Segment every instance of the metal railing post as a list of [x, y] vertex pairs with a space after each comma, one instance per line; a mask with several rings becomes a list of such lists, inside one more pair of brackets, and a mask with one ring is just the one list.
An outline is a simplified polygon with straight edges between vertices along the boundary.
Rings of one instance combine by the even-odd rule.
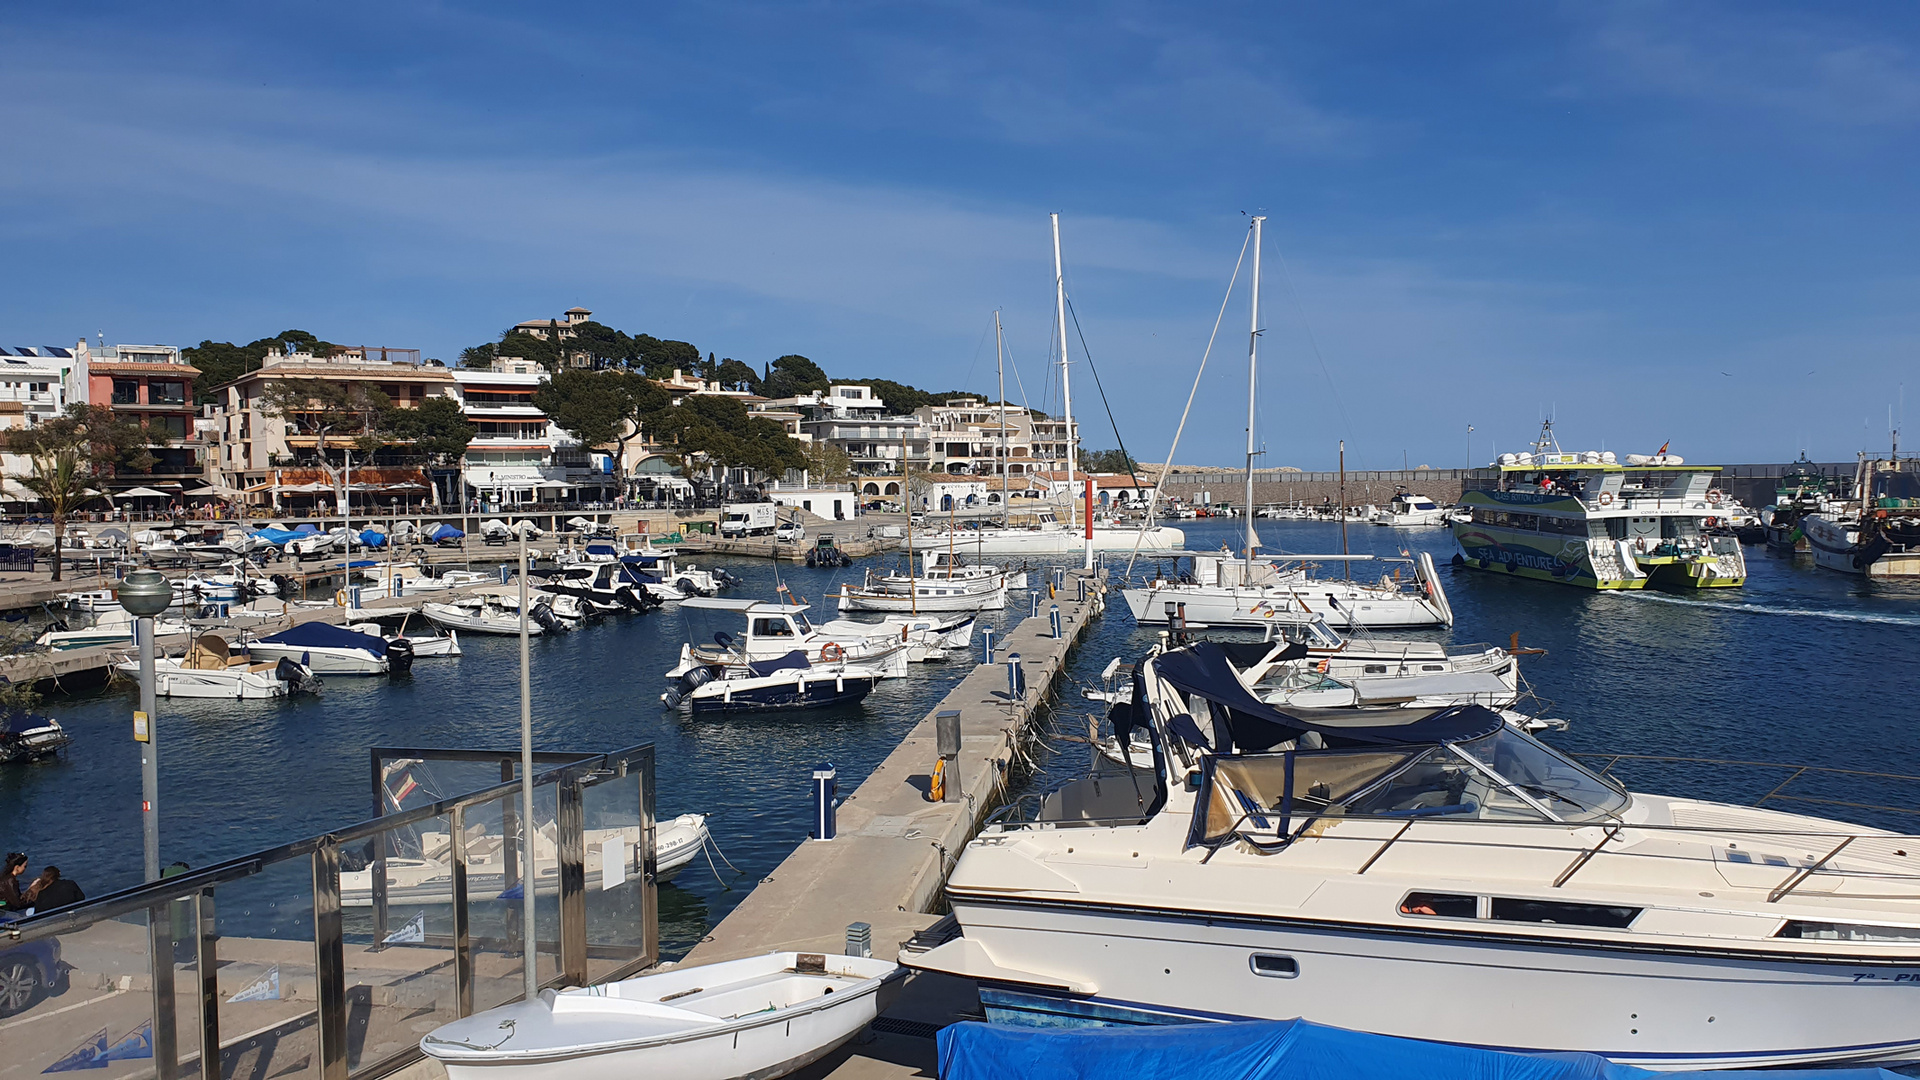
[[148, 909], [152, 1008], [153, 1012], [151, 1046], [157, 1080], [174, 1080], [178, 1073], [177, 1028], [173, 945], [171, 931], [171, 902], [161, 902]]
[[319, 1080], [348, 1080], [347, 1011], [343, 940], [344, 929], [339, 890], [339, 853], [337, 845], [330, 838], [321, 842], [312, 855], [316, 976], [316, 992]]
[[196, 964], [200, 981], [200, 1080], [222, 1080], [219, 1010], [220, 1000], [218, 984], [217, 929], [213, 891], [208, 887], [197, 893], [195, 899], [197, 937]]
[[651, 966], [658, 962], [660, 949], [658, 919], [657, 870], [657, 829], [655, 805], [655, 752], [652, 745], [647, 745], [637, 763], [642, 851], [641, 855], [643, 902], [643, 940], [644, 966]]
[[468, 904], [468, 874], [465, 832], [465, 807], [456, 805], [449, 813], [451, 868], [451, 895], [456, 1003], [456, 1015], [463, 1017], [473, 1014], [475, 975], [471, 949], [470, 914]]
[[587, 984], [587, 934], [585, 908], [584, 836], [583, 794], [580, 780], [569, 779], [556, 784], [556, 838], [558, 842], [558, 933], [560, 948], [560, 972], [567, 983], [579, 986]]

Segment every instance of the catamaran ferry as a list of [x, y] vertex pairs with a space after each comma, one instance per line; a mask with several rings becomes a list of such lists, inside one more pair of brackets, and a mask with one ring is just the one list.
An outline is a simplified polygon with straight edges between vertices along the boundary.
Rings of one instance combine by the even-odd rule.
[[1674, 454], [1628, 455], [1622, 464], [1612, 452], [1562, 452], [1548, 422], [1532, 452], [1505, 455], [1469, 482], [1460, 502], [1471, 509], [1471, 519], [1450, 525], [1459, 550], [1454, 564], [1597, 589], [1700, 588], [1742, 586], [1747, 571], [1736, 537], [1707, 535], [1703, 522], [1724, 514], [1722, 493], [1714, 486], [1719, 467], [1690, 466]]

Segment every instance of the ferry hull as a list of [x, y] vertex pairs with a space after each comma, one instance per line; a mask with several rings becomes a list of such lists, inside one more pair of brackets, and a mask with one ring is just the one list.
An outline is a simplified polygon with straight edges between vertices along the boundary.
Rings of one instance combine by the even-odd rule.
[[[1642, 1067], [1661, 1069], [1752, 1067], [1920, 1059], [1920, 1015], [1909, 998], [1920, 971], [1871, 963], [1763, 958], [1651, 946], [1629, 950], [1214, 914], [954, 896], [953, 907], [967, 934], [995, 960], [1047, 978], [1031, 984], [982, 982], [981, 995], [991, 1021], [1055, 1026], [1178, 1023], [1294, 1018], [1391, 1035], [1522, 1052], [1584, 1051]], [[1255, 953], [1290, 957], [1297, 967], [1291, 977], [1260, 976], [1251, 965]], [[1401, 988], [1383, 1001], [1382, 987]]]
[[1610, 541], [1591, 541], [1581, 538], [1554, 538], [1476, 523], [1455, 523], [1452, 528], [1461, 566], [1599, 590], [1630, 590], [1651, 587], [1677, 590], [1743, 586], [1745, 579], [1744, 559], [1738, 561], [1734, 572], [1713, 558], [1630, 558], [1613, 547]]

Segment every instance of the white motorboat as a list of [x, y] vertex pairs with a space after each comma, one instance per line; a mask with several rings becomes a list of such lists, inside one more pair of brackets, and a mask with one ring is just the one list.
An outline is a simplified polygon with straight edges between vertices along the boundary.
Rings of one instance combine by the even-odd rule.
[[[235, 655], [224, 638], [217, 634], [203, 634], [183, 657], [155, 657], [156, 694], [163, 697], [255, 700], [285, 697], [295, 691], [318, 693], [321, 682], [307, 666], [284, 656], [270, 662], [244, 653]], [[115, 671], [137, 680], [141, 672], [138, 658], [125, 658], [115, 664]]]
[[[106, 646], [132, 644], [136, 620], [130, 613], [117, 607], [99, 609], [91, 625], [77, 629], [69, 629], [64, 621], [57, 620], [35, 640], [36, 644], [54, 651], [61, 651], [105, 645]], [[188, 626], [181, 622], [157, 621], [155, 627], [156, 637], [188, 632]]]
[[978, 618], [972, 615], [945, 618], [887, 615], [877, 622], [866, 622], [845, 618], [814, 624], [817, 631], [831, 639], [845, 643], [861, 643], [884, 638], [897, 638], [907, 645], [908, 659], [912, 662], [944, 660], [952, 653], [968, 650]]
[[720, 665], [744, 666], [748, 663], [781, 659], [797, 649], [808, 656], [816, 669], [831, 669], [834, 665], [853, 664], [875, 668], [886, 678], [902, 678], [908, 675], [909, 653], [907, 643], [892, 635], [875, 635], [855, 642], [819, 631], [806, 617], [809, 605], [726, 598], [691, 598], [681, 605], [684, 612], [722, 612], [738, 615], [744, 626], [739, 634], [717, 630], [710, 635], [711, 644], [683, 644], [679, 663], [665, 674], [668, 679], [678, 679], [692, 667]]
[[[919, 553], [920, 564], [916, 575], [922, 579], [969, 580], [992, 578], [997, 575], [1006, 578], [1006, 587], [1011, 590], [1027, 589], [1028, 585], [1028, 570], [1024, 567], [970, 563], [953, 552], [942, 550], [924, 550]], [[874, 575], [876, 581], [903, 583], [914, 575], [891, 573]]]
[[[1342, 629], [1451, 627], [1454, 616], [1430, 555], [1424, 552], [1413, 558], [1392, 559], [1375, 556], [1297, 555], [1236, 556], [1228, 551], [1171, 553], [1178, 561], [1171, 577], [1164, 572], [1144, 584], [1124, 589], [1123, 596], [1136, 621], [1146, 626], [1180, 620], [1190, 628], [1233, 626], [1303, 625], [1322, 620]], [[1353, 566], [1393, 563], [1395, 568], [1375, 582], [1312, 575], [1308, 567], [1325, 561]]]
[[25, 762], [56, 755], [58, 751], [71, 743], [72, 738], [58, 721], [50, 717], [21, 715], [13, 718], [13, 722], [25, 725], [17, 728], [0, 728], [0, 763]]
[[[1154, 768], [1136, 784], [1088, 777], [1048, 792], [1033, 820], [994, 823], [966, 847], [946, 887], [961, 937], [930, 934], [901, 957], [908, 966], [977, 979], [989, 1019], [1043, 1023], [1146, 1023], [1293, 1018], [1404, 1037], [1532, 1052], [1580, 1051], [1663, 1070], [1913, 1060], [1920, 1056], [1920, 1017], [1897, 988], [1920, 980], [1920, 884], [1910, 856], [1920, 839], [1800, 814], [1631, 792], [1475, 706], [1306, 718], [1260, 702], [1218, 643], [1150, 653], [1136, 676], [1141, 698], [1124, 720], [1153, 730]], [[1405, 989], [1383, 1008], [1380, 987]]]
[[445, 1066], [450, 1080], [712, 1080], [780, 1077], [817, 1060], [854, 1037], [885, 1010], [906, 972], [892, 961], [827, 954], [781, 952], [713, 964], [679, 968], [613, 983], [562, 991], [543, 991], [537, 1000], [507, 1004], [442, 1026], [421, 1039], [421, 1049]]
[[[390, 855], [385, 859], [387, 904], [394, 906], [427, 906], [452, 903], [452, 854], [449, 835], [443, 831], [423, 831], [417, 835], [418, 853], [404, 856]], [[594, 882], [634, 877], [641, 873], [638, 826], [615, 828], [584, 829], [583, 871]], [[673, 879], [699, 856], [711, 838], [705, 814], [689, 813], [655, 824], [655, 882], [663, 884]], [[470, 837], [464, 854], [469, 897], [495, 897], [508, 887], [509, 876], [501, 855], [507, 850], [497, 833]], [[558, 893], [558, 860], [549, 825], [535, 831], [537, 879], [535, 885], [536, 896]], [[359, 869], [340, 872], [342, 906], [362, 909], [373, 905], [373, 863]], [[606, 855], [617, 850], [626, 865], [615, 864], [613, 875], [607, 875]]]
[[[695, 597], [710, 597], [738, 582], [722, 569], [702, 570], [692, 563], [680, 564], [676, 553], [670, 550], [648, 548], [618, 556], [617, 560], [628, 568], [626, 578], [643, 583], [648, 593], [660, 602], [680, 601]], [[589, 545], [588, 551], [601, 547], [611, 550], [611, 545]]]
[[[517, 636], [521, 631], [521, 618], [517, 609], [510, 609], [493, 598], [464, 598], [464, 603], [426, 603], [422, 605], [422, 614], [436, 625], [450, 632], [459, 631], [486, 635]], [[529, 611], [527, 634], [537, 636], [560, 627], [559, 621], [553, 614], [551, 607], [536, 603]]]
[[661, 584], [657, 579], [649, 582], [627, 564], [619, 561], [593, 561], [563, 566], [532, 587], [545, 593], [575, 597], [601, 614], [622, 612], [643, 613], [659, 606], [661, 601], [654, 596], [648, 586]]
[[442, 635], [414, 633], [407, 633], [403, 626], [400, 631], [391, 631], [377, 623], [350, 623], [347, 628], [355, 632], [380, 637], [390, 643], [404, 639], [411, 645], [415, 659], [458, 657], [462, 655], [456, 633], [450, 630]]
[[878, 666], [840, 662], [816, 662], [805, 652], [796, 648], [782, 657], [739, 663], [688, 664], [684, 659], [660, 701], [668, 708], [684, 707], [694, 713], [806, 710], [858, 704], [886, 675]]
[[337, 535], [333, 532], [321, 532], [317, 531], [286, 541], [282, 549], [287, 557], [304, 560], [324, 557], [340, 549], [345, 542], [344, 533]]
[[1371, 524], [1390, 527], [1409, 527], [1442, 526], [1447, 524], [1448, 511], [1426, 496], [1402, 491], [1397, 493], [1387, 506], [1376, 511], [1371, 517]]
[[837, 597], [838, 609], [843, 612], [919, 613], [1000, 610], [1006, 608], [1008, 585], [1003, 572], [981, 577], [941, 578], [901, 577], [876, 575], [870, 571], [862, 585], [843, 582]]
[[247, 643], [248, 652], [257, 660], [271, 661], [287, 657], [320, 674], [399, 674], [410, 670], [413, 659], [411, 644], [402, 639], [390, 642], [377, 635], [364, 634], [316, 620], [298, 624], [288, 629]]

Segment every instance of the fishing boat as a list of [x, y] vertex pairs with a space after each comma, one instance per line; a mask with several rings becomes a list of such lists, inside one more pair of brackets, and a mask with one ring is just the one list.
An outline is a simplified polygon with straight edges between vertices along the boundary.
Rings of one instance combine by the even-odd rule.
[[407, 633], [403, 625], [399, 630], [391, 630], [378, 623], [349, 623], [347, 628], [355, 632], [380, 637], [390, 643], [404, 639], [410, 644], [415, 658], [456, 658], [462, 655], [456, 632], [450, 630], [444, 634]]
[[613, 983], [541, 993], [537, 999], [498, 1007], [441, 1026], [421, 1039], [421, 1050], [444, 1066], [451, 1080], [633, 1080], [712, 1080], [780, 1077], [818, 1060], [859, 1033], [887, 1008], [906, 972], [891, 961], [839, 955], [780, 952], [714, 964], [684, 967]]
[[1720, 517], [1725, 497], [1715, 485], [1720, 468], [1686, 465], [1682, 457], [1666, 453], [1630, 455], [1620, 462], [1612, 452], [1563, 452], [1548, 420], [1529, 452], [1501, 455], [1489, 470], [1469, 481], [1461, 502], [1472, 510], [1471, 521], [1451, 525], [1457, 548], [1454, 565], [1595, 589], [1691, 589], [1741, 586], [1747, 577], [1744, 556], [1735, 536], [1709, 534], [1706, 521]]
[[1377, 510], [1370, 519], [1372, 524], [1390, 527], [1410, 527], [1439, 526], [1447, 524], [1447, 510], [1426, 496], [1410, 493], [1403, 490], [1396, 493], [1386, 506]]
[[[211, 633], [200, 636], [183, 657], [155, 657], [155, 690], [160, 697], [254, 700], [281, 698], [295, 692], [319, 693], [321, 682], [310, 668], [285, 656], [269, 661], [244, 653], [235, 654], [223, 636]], [[114, 664], [116, 672], [138, 680], [142, 665], [137, 657], [126, 657]]]
[[[690, 666], [734, 665], [780, 659], [797, 649], [817, 660], [819, 665], [856, 664], [876, 669], [886, 678], [902, 678], [908, 675], [909, 658], [907, 644], [891, 633], [873, 634], [854, 640], [822, 632], [806, 617], [810, 605], [727, 598], [693, 598], [680, 605], [689, 618], [689, 630], [695, 630], [695, 616], [703, 614], [739, 617], [739, 633], [717, 630], [708, 635], [695, 631], [694, 637], [707, 639], [704, 643], [684, 643], [678, 664], [666, 674], [669, 679], [677, 678]], [[700, 623], [699, 630], [708, 629], [708, 622]]]
[[1817, 566], [1870, 578], [1920, 578], [1920, 474], [1913, 459], [1881, 461], [1862, 456], [1854, 482], [1855, 498], [1845, 503], [1834, 502], [1799, 519], [1800, 528]]
[[980, 611], [1005, 609], [1007, 601], [1007, 585], [1005, 574], [968, 578], [909, 578], [877, 575], [870, 571], [861, 585], [843, 582], [837, 597], [838, 609], [843, 612], [878, 612], [899, 613]]
[[1261, 702], [1216, 643], [1151, 651], [1134, 674], [1135, 700], [1120, 725], [1151, 728], [1154, 770], [1136, 786], [1088, 776], [1047, 792], [1030, 814], [1011, 813], [966, 846], [946, 886], [955, 921], [901, 952], [907, 966], [976, 979], [989, 1020], [1059, 1025], [1297, 1018], [1379, 1034], [1528, 1052], [1584, 1052], [1662, 1070], [1908, 1060], [1920, 1057], [1920, 1018], [1900, 988], [1920, 980], [1920, 884], [1911, 855], [1920, 839], [1808, 815], [1632, 791], [1475, 706], [1306, 716]]
[[254, 659], [271, 662], [284, 658], [292, 659], [319, 674], [353, 674], [360, 675], [401, 674], [410, 670], [414, 656], [410, 644], [403, 639], [390, 642], [377, 635], [364, 634], [316, 620], [298, 624], [286, 630], [247, 642], [247, 650]]
[[[1322, 620], [1340, 628], [1390, 629], [1452, 626], [1453, 612], [1429, 553], [1397, 558], [1368, 555], [1238, 555], [1226, 550], [1209, 552], [1187, 551], [1163, 553], [1174, 562], [1144, 583], [1121, 591], [1137, 623], [1154, 626], [1178, 621], [1191, 628], [1303, 625]], [[1312, 569], [1325, 562], [1350, 568], [1375, 565], [1392, 567], [1375, 582], [1317, 575]]]
[[1801, 530], [1801, 519], [1812, 514], [1833, 512], [1838, 506], [1829, 478], [1807, 459], [1804, 450], [1800, 459], [1787, 469], [1776, 486], [1774, 502], [1760, 511], [1767, 548], [1780, 553], [1811, 554], [1811, 546]]

